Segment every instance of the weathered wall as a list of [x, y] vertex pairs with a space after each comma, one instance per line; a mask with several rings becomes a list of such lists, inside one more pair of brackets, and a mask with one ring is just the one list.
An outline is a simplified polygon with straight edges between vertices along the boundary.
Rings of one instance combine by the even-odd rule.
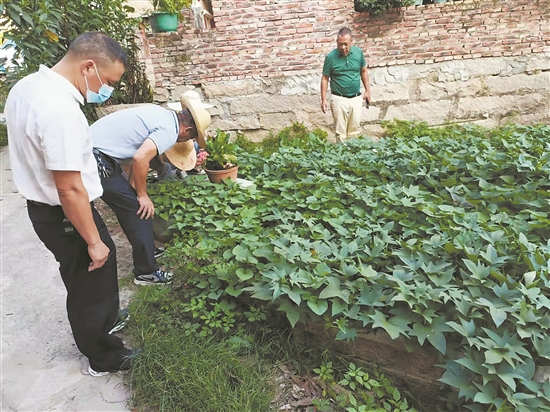
[[550, 121], [550, 0], [456, 1], [435, 5], [415, 6], [378, 16], [353, 12], [353, 1], [213, 0], [216, 29], [199, 32], [184, 22], [176, 34], [148, 34], [146, 42], [156, 101], [176, 100], [187, 85], [201, 86], [206, 99], [216, 104], [214, 128], [247, 131], [257, 139], [265, 137], [270, 130], [278, 130], [294, 121], [302, 121], [309, 126], [330, 129], [332, 117], [321, 113], [319, 93], [320, 72], [324, 56], [335, 46], [335, 36], [338, 29], [347, 25], [353, 30], [355, 43], [364, 50], [369, 65], [372, 88], [372, 106], [363, 113], [363, 127], [366, 133], [377, 133], [381, 121], [394, 118], [427, 120], [433, 125], [448, 121], [474, 121], [492, 125], [509, 120], [526, 123]]

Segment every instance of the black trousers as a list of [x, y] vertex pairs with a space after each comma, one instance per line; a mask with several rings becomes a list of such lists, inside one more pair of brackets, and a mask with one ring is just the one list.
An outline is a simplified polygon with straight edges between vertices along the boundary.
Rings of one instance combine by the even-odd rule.
[[61, 206], [38, 205], [32, 202], [27, 202], [29, 216], [35, 231], [40, 239], [53, 254], [58, 263], [61, 276], [67, 291], [66, 307], [73, 335], [78, 348], [89, 359], [91, 367], [98, 372], [113, 369], [118, 369], [122, 356], [127, 355], [127, 350], [119, 338], [108, 333], [114, 324], [118, 315], [119, 301], [115, 246], [102, 219], [95, 208], [91, 205], [94, 220], [100, 234], [101, 239], [110, 249], [109, 257], [104, 266], [91, 272], [87, 271], [90, 261], [87, 244], [72, 225], [63, 222], [65, 216]]
[[135, 275], [150, 274], [158, 270], [159, 268], [154, 257], [154, 252], [155, 248], [154, 239], [153, 221], [152, 218], [142, 219], [137, 215], [139, 204], [136, 191], [122, 174], [122, 170], [119, 164], [115, 160], [100, 152], [96, 155], [96, 160], [100, 160], [108, 176], [100, 173], [101, 182], [104, 191], [101, 199], [114, 211], [121, 226], [132, 247], [133, 260], [134, 266], [133, 272]]

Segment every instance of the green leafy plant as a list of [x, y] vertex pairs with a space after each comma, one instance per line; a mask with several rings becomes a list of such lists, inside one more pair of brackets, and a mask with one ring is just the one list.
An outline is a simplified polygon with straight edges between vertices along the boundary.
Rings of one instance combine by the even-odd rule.
[[181, 10], [185, 7], [189, 7], [191, 0], [152, 0], [153, 6], [155, 12], [161, 12], [173, 14], [177, 13], [179, 14]]
[[301, 140], [281, 141], [281, 146], [268, 157], [256, 153], [239, 152], [239, 162], [256, 185], [245, 189], [231, 183], [217, 187], [198, 180], [190, 184], [159, 184], [152, 190], [157, 211], [175, 222], [173, 227], [182, 234], [173, 245], [174, 267], [190, 284], [198, 286], [208, 298], [219, 302], [229, 298], [265, 305], [266, 310], [283, 312], [291, 326], [308, 319], [327, 321], [338, 333], [338, 339], [353, 339], [360, 328], [385, 330], [392, 339], [404, 338], [410, 348], [429, 345], [440, 353], [443, 374], [440, 380], [447, 388], [447, 410], [463, 411], [511, 410], [518, 411], [550, 411], [550, 388], [534, 379], [536, 367], [550, 361], [550, 352], [546, 337], [550, 328], [550, 236], [547, 229], [550, 218], [549, 194], [550, 154], [547, 149], [548, 126], [507, 126], [491, 130], [468, 125], [432, 129], [418, 124], [392, 124], [387, 137], [376, 142], [366, 139], [350, 139], [347, 147], [330, 144], [311, 133]]
[[230, 140], [230, 134], [217, 129], [217, 133], [215, 138], [208, 139], [206, 143], [206, 150], [207, 156], [205, 162], [206, 169], [213, 170], [220, 170], [232, 168], [237, 165], [237, 158], [235, 154], [235, 145]]
[[375, 371], [370, 375], [361, 368], [357, 367], [354, 363], [350, 363], [343, 379], [338, 382], [345, 388], [349, 388], [352, 392], [339, 396], [340, 403], [345, 407], [347, 412], [368, 412], [403, 411], [418, 412], [415, 408], [409, 405], [407, 400], [393, 384], [390, 379], [382, 373]]
[[[99, 2], [92, 2], [81, 0], [39, 0], [35, 1], [22, 1], [0, 2], [0, 24], [7, 28], [3, 36], [14, 41], [16, 45], [14, 58], [16, 66], [14, 71], [8, 73], [5, 85], [10, 86], [26, 75], [38, 70], [40, 63], [50, 67], [57, 63], [65, 53], [71, 41], [84, 31], [101, 31], [111, 36], [121, 44], [127, 53], [128, 61], [124, 75], [115, 86], [115, 91], [107, 104], [152, 102], [152, 92], [145, 74], [144, 65], [138, 60], [139, 48], [137, 41], [137, 35], [140, 19], [129, 18], [128, 13], [134, 10], [122, 0], [106, 0]], [[89, 121], [97, 119], [92, 105], [87, 105], [85, 108]], [[22, 57], [22, 64], [16, 63]]]
[[8, 144], [7, 126], [5, 124], [1, 124], [0, 122], [0, 146], [4, 146]]
[[368, 12], [372, 14], [379, 14], [392, 8], [395, 8], [407, 6], [413, 4], [413, 0], [354, 0], [355, 11], [362, 12]]
[[326, 382], [330, 382], [329, 383], [334, 381], [334, 377], [333, 375], [334, 371], [332, 367], [332, 362], [328, 362], [323, 364], [318, 368], [314, 368], [313, 371], [319, 375], [319, 379]]

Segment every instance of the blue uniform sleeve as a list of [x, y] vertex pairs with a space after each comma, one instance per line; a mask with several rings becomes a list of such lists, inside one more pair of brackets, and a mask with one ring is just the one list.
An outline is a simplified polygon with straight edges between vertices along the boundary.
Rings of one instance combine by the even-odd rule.
[[150, 139], [156, 144], [159, 155], [163, 153], [170, 148], [176, 143], [177, 139], [177, 135], [174, 127], [160, 127], [151, 132], [148, 137]]

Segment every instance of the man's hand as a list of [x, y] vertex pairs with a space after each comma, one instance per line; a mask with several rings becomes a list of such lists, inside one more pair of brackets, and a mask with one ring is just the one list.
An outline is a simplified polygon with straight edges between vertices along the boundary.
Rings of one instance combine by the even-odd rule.
[[88, 246], [87, 250], [91, 260], [88, 270], [92, 271], [104, 266], [109, 254], [109, 249], [101, 240], [99, 232], [94, 220], [88, 194], [83, 184], [80, 172], [74, 171], [52, 171], [55, 183], [63, 210], [67, 218], [82, 237]]
[[329, 78], [328, 76], [322, 75], [321, 81], [321, 85], [320, 89], [321, 93], [321, 109], [324, 114], [326, 114], [328, 110], [328, 106], [326, 98], [327, 90], [328, 90]]
[[108, 258], [110, 250], [102, 241], [88, 246], [88, 253], [92, 261], [89, 265], [88, 271], [92, 271], [98, 269], [104, 265]]
[[139, 215], [141, 219], [147, 219], [153, 216], [154, 214], [154, 207], [153, 203], [147, 195], [143, 195], [145, 196], [138, 196], [137, 199], [140, 206], [137, 212], [137, 215]]
[[369, 104], [370, 106], [371, 99], [370, 90], [366, 90], [368, 91], [365, 91], [364, 96], [364, 100], [368, 102], [367, 106], [367, 108]]

